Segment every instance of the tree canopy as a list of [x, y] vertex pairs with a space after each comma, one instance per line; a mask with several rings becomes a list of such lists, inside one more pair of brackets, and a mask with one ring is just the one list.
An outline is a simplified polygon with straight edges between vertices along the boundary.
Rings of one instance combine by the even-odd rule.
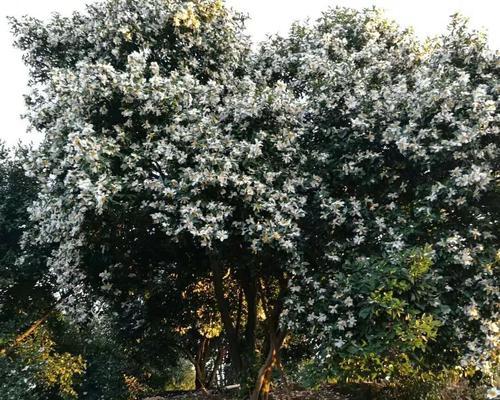
[[[43, 143], [23, 158], [30, 190], [5, 189], [12, 197], [25, 192], [29, 221], [15, 237], [16, 255], [9, 263], [10, 270], [36, 264], [32, 277], [41, 271], [50, 283], [47, 295], [65, 318], [84, 327], [99, 323], [117, 328], [116, 340], [127, 349], [127, 355], [149, 366], [149, 383], [162, 377], [158, 363], [184, 356], [194, 364], [197, 388], [206, 389], [219, 378], [241, 383], [241, 394], [253, 400], [267, 399], [274, 370], [285, 379], [286, 364], [307, 360], [319, 375], [345, 380], [380, 380], [459, 369], [465, 374], [491, 379], [498, 370], [499, 342], [498, 240], [499, 200], [498, 55], [488, 49], [485, 37], [468, 29], [464, 18], [453, 16], [448, 34], [422, 43], [375, 10], [330, 9], [315, 23], [296, 23], [285, 37], [275, 35], [254, 48], [243, 33], [244, 18], [217, 0], [108, 0], [68, 17], [56, 15], [47, 23], [29, 17], [12, 21], [12, 28], [30, 71], [31, 92], [27, 97], [27, 117], [33, 128], [44, 133]], [[8, 226], [20, 227], [16, 213], [9, 210]], [[155, 355], [144, 361], [141, 350]]]

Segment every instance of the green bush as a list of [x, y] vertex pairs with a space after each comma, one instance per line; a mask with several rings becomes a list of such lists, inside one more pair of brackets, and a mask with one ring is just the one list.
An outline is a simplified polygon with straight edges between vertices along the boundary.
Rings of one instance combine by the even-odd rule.
[[168, 376], [168, 380], [165, 385], [165, 390], [189, 390], [194, 389], [195, 385], [195, 371], [193, 366], [188, 360], [182, 359], [177, 367], [172, 367], [167, 370], [166, 376]]

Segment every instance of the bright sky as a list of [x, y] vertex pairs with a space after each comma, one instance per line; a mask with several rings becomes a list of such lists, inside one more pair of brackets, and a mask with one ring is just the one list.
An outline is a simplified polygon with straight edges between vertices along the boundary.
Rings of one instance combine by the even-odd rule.
[[[250, 18], [247, 24], [249, 32], [255, 40], [260, 40], [270, 33], [285, 33], [293, 21], [308, 18], [315, 18], [324, 10], [331, 6], [339, 5], [360, 8], [375, 6], [385, 9], [388, 16], [394, 19], [402, 26], [412, 26], [420, 37], [439, 34], [445, 30], [450, 15], [458, 11], [470, 18], [472, 27], [488, 31], [491, 48], [500, 49], [500, 26], [498, 19], [500, 12], [500, 3], [496, 0], [421, 0], [417, 1], [405, 0], [232, 0], [226, 0], [227, 4], [248, 14]], [[27, 73], [21, 59], [21, 53], [11, 46], [12, 39], [6, 20], [7, 15], [19, 16], [27, 14], [40, 18], [48, 18], [51, 12], [56, 11], [66, 15], [77, 9], [83, 9], [84, 5], [93, 0], [0, 0], [0, 52], [3, 56], [0, 65], [0, 106], [2, 122], [0, 138], [13, 145], [19, 140], [26, 142], [39, 142], [40, 136], [33, 133], [26, 133], [26, 124], [19, 116], [24, 111], [23, 96], [26, 91]]]

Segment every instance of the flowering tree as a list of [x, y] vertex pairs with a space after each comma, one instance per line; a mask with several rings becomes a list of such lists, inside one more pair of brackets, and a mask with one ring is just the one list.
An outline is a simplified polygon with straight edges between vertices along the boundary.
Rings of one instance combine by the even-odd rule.
[[317, 356], [324, 367], [350, 377], [390, 378], [416, 371], [440, 370], [444, 367], [459, 365], [467, 372], [480, 371], [490, 377], [498, 360], [499, 329], [498, 324], [498, 250], [499, 198], [498, 57], [487, 49], [485, 36], [467, 30], [464, 19], [453, 17], [448, 35], [420, 44], [414, 37], [383, 18], [377, 10], [359, 11], [337, 9], [326, 12], [315, 25], [295, 25], [288, 38], [277, 38], [264, 45], [260, 53], [260, 70], [268, 81], [281, 80], [287, 82], [297, 95], [308, 98], [306, 132], [302, 136], [308, 153], [309, 167], [321, 182], [312, 196], [308, 222], [301, 232], [308, 242], [304, 251], [308, 264], [297, 270], [287, 308], [291, 328], [307, 327], [316, 341]]
[[[460, 363], [490, 372], [498, 341], [497, 251], [498, 195], [497, 59], [485, 47], [484, 37], [468, 32], [459, 18], [452, 21], [450, 34], [423, 45], [373, 11], [331, 10], [314, 25], [295, 25], [289, 36], [264, 43], [255, 55], [241, 33], [242, 19], [217, 1], [110, 0], [67, 18], [56, 16], [47, 25], [30, 18], [13, 22], [13, 28], [31, 71], [33, 92], [28, 96], [28, 117], [34, 128], [45, 133], [45, 140], [27, 164], [28, 172], [38, 180], [42, 189], [29, 212], [34, 225], [24, 242], [53, 249], [48, 264], [59, 291], [78, 319], [85, 320], [89, 310], [75, 304], [93, 288], [139, 329], [160, 316], [174, 329], [176, 311], [189, 319], [197, 301], [175, 304], [185, 291], [209, 279], [229, 353], [232, 371], [252, 400], [267, 398], [273, 368], [281, 366], [280, 351], [288, 331], [308, 331], [321, 365], [348, 375], [367, 369], [376, 378], [396, 373], [385, 365], [427, 370]], [[441, 358], [434, 360], [426, 355], [439, 349]], [[160, 313], [140, 314], [155, 307], [164, 307]]]
[[[147, 292], [123, 288], [123, 278], [133, 287], [142, 283], [145, 274], [153, 273], [159, 281], [165, 276], [165, 265], [182, 270], [196, 264], [200, 274], [210, 271], [235, 377], [254, 380], [258, 299], [265, 305], [265, 344], [262, 351], [269, 355], [259, 374], [254, 396], [267, 389], [271, 369], [286, 333], [278, 326], [289, 266], [297, 263], [298, 220], [302, 218], [306, 177], [302, 170], [303, 156], [297, 146], [302, 105], [282, 83], [262, 87], [243, 75], [248, 46], [239, 38], [240, 18], [228, 12], [217, 2], [112, 1], [88, 8], [88, 16], [76, 14], [70, 19], [55, 17], [47, 26], [30, 19], [13, 23], [18, 45], [26, 51], [25, 59], [32, 68], [34, 90], [29, 100], [29, 117], [34, 127], [45, 132], [45, 139], [27, 169], [41, 181], [42, 190], [30, 213], [37, 226], [27, 240], [56, 246], [48, 263], [63, 293], [68, 292], [68, 304], [75, 303], [75, 295], [83, 294], [92, 276], [100, 275], [103, 291], [127, 305], [144, 302]], [[231, 310], [225, 279], [229, 276], [239, 284], [246, 303], [241, 313]], [[137, 245], [149, 240], [153, 251], [150, 265], [140, 265]], [[85, 319], [86, 309], [77, 318]]]

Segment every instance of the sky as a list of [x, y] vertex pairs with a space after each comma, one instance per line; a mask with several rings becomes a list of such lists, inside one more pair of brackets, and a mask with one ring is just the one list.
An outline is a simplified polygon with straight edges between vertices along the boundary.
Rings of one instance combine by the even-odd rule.
[[[280, 33], [285, 34], [292, 22], [309, 18], [314, 19], [329, 7], [340, 5], [361, 9], [374, 6], [384, 9], [388, 17], [393, 19], [404, 27], [413, 27], [417, 35], [422, 38], [437, 35], [445, 31], [451, 14], [459, 12], [469, 17], [472, 28], [484, 30], [488, 33], [490, 45], [493, 49], [500, 49], [500, 25], [497, 20], [500, 13], [500, 2], [496, 0], [325, 0], [225, 0], [228, 5], [248, 14], [247, 30], [255, 41], [264, 40], [267, 34]], [[22, 62], [20, 51], [12, 47], [12, 39], [6, 19], [7, 15], [16, 16], [29, 15], [44, 19], [50, 17], [51, 12], [56, 11], [68, 16], [73, 10], [82, 10], [86, 4], [93, 0], [0, 0], [0, 88], [0, 115], [2, 122], [0, 130], [0, 138], [12, 146], [20, 140], [25, 143], [38, 143], [42, 135], [32, 132], [28, 133], [26, 122], [20, 118], [24, 108], [23, 94], [26, 93], [27, 71]]]

